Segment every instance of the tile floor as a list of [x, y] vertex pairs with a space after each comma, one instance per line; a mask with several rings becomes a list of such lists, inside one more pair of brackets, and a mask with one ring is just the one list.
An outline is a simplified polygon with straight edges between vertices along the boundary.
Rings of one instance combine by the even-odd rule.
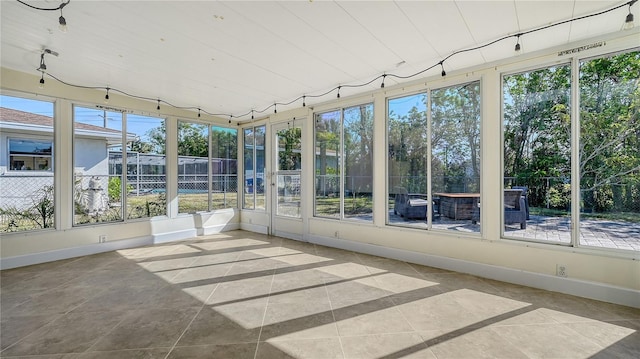
[[449, 358], [640, 358], [640, 310], [479, 278], [474, 276], [241, 231], [234, 231], [181, 242], [124, 250], [0, 272], [1, 276], [1, 357], [58, 358]]

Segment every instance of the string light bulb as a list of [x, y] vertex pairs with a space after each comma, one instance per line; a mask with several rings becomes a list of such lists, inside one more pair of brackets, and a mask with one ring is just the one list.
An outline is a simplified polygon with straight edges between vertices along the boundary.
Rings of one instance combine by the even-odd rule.
[[254, 117], [254, 111], [252, 108], [251, 113], [251, 118], [253, 121]]
[[305, 107], [306, 107], [306, 97], [304, 94], [302, 97], [303, 102], [302, 106]]
[[443, 65], [443, 64], [442, 60], [439, 64], [441, 65], [441, 70], [442, 68], [441, 75], [443, 77], [447, 76], [446, 75], [446, 72]]
[[109, 92], [110, 88], [108, 86], [106, 89], [106, 94], [104, 98], [104, 100], [105, 104], [109, 102]]
[[197, 117], [200, 118], [201, 116], [201, 112], [200, 114], [201, 109], [199, 107], [198, 109], [198, 113]]
[[70, 2], [68, 1], [65, 3], [61, 3], [59, 9], [60, 9], [59, 26], [59, 30], [64, 33], [65, 33], [68, 31], [66, 19], [64, 17], [62, 11], [65, 6]]
[[631, 8], [633, 5], [637, 0], [634, 0], [629, 2], [629, 11], [625, 19], [624, 29], [627, 30], [632, 29], [634, 26], [634, 16], [632, 12], [631, 13]]
[[385, 87], [385, 83], [384, 82], [387, 75], [385, 74], [383, 74], [382, 77], [382, 82], [380, 87], [383, 88]]
[[157, 108], [156, 108], [159, 112], [160, 108], [160, 99], [158, 99], [157, 102]]
[[232, 121], [231, 120], [232, 116], [230, 114], [228, 122], [230, 125]]
[[41, 75], [41, 79], [39, 81], [39, 87], [40, 89], [44, 89], [45, 80], [44, 79], [44, 72], [42, 72]]
[[337, 98], [340, 98], [340, 92], [341, 86], [339, 86], [337, 87], [338, 91], [337, 94]]
[[277, 112], [277, 105], [278, 104], [274, 103], [274, 114], [278, 113]]
[[517, 36], [517, 42], [515, 46], [514, 50], [519, 53], [521, 50], [521, 46], [519, 40], [521, 35], [519, 33]]

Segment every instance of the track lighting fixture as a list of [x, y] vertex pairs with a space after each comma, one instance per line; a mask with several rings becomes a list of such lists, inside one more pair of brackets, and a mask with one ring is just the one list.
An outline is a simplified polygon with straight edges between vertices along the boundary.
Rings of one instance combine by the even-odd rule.
[[39, 88], [42, 89], [44, 88], [45, 81], [44, 78], [44, 72], [42, 72], [41, 75], [41, 79], [39, 81]]
[[637, 0], [633, 0], [629, 2], [629, 11], [627, 15], [625, 20], [624, 29], [629, 30], [627, 29], [632, 29], [634, 26], [634, 16], [632, 12], [631, 13], [631, 8], [636, 1], [637, 3]]
[[385, 83], [384, 82], [387, 75], [385, 74], [383, 74], [382, 77], [382, 82], [380, 87], [383, 88], [385, 87]]
[[160, 99], [158, 99], [157, 102], [157, 108], [156, 108], [159, 112], [160, 108]]
[[443, 62], [442, 61], [438, 64], [440, 64], [442, 69], [441, 74], [442, 77], [445, 77], [446, 76], [446, 72], [443, 66]]
[[519, 33], [517, 36], [517, 42], [515, 46], [515, 51], [518, 52], [521, 50], [521, 46], [519, 40], [521, 35]]
[[104, 98], [104, 102], [107, 103], [109, 102], [109, 92], [110, 88], [108, 86], [106, 89], [106, 94]]
[[337, 94], [337, 98], [340, 98], [340, 92], [341, 86], [339, 86], [337, 87], [338, 91]]

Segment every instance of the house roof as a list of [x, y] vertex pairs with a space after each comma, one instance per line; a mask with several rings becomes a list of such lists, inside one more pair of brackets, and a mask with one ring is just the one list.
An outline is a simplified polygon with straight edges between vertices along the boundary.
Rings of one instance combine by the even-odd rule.
[[[0, 108], [0, 123], [14, 123], [24, 125], [28, 125], [48, 127], [53, 127], [53, 118], [48, 116], [27, 112], [1, 107]], [[83, 123], [76, 122], [75, 127], [82, 130], [95, 131], [113, 134], [120, 134], [121, 131]]]

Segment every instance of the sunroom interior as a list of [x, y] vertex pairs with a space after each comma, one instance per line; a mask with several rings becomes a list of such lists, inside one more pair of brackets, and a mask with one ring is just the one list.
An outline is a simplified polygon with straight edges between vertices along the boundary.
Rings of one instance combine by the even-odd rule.
[[[640, 4], [630, 1], [573, 1], [295, 2], [69, 2], [59, 11], [41, 11], [15, 1], [2, 1], [0, 196], [1, 266], [3, 270], [122, 249], [190, 239], [238, 229], [406, 261], [502, 281], [640, 308], [640, 89], [640, 26]], [[24, 1], [40, 8], [59, 7], [58, 1]], [[60, 15], [65, 17], [66, 31], [58, 30]]]

